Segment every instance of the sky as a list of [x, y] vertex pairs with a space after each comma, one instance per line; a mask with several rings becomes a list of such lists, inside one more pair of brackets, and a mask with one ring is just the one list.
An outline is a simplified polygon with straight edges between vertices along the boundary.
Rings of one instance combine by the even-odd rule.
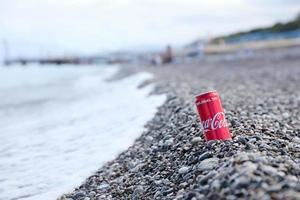
[[293, 18], [300, 12], [300, 0], [294, 0], [192, 0], [0, 0], [0, 58], [4, 53], [4, 46], [8, 47], [8, 53], [10, 57], [23, 56], [43, 56], [77, 54], [95, 54], [109, 51], [142, 49], [146, 48], [161, 47], [169, 44], [177, 46], [183, 45], [199, 38], [206, 38], [273, 24], [275, 22], [284, 22]]

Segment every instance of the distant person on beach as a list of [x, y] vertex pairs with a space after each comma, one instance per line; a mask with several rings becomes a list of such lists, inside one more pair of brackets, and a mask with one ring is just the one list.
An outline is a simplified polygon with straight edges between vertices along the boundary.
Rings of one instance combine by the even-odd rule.
[[172, 49], [170, 45], [168, 45], [166, 49], [166, 51], [163, 56], [163, 63], [171, 63], [173, 60], [173, 53]]
[[156, 65], [160, 65], [173, 62], [174, 58], [173, 53], [171, 46], [168, 45], [166, 48], [166, 51], [163, 53], [155, 54], [153, 55], [151, 60], [151, 64]]

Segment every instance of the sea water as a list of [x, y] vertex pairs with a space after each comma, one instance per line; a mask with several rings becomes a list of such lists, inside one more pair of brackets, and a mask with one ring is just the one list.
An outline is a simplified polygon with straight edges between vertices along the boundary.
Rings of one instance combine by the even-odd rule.
[[116, 81], [111, 82], [105, 81], [119, 69], [115, 66], [66, 66], [62, 67], [54, 66], [31, 66], [21, 67], [14, 66], [12, 67], [0, 67], [0, 200], [7, 200], [49, 200], [55, 199], [62, 194], [70, 191], [81, 183], [104, 163], [114, 158], [122, 151], [127, 149], [142, 132], [144, 124], [152, 118], [157, 109], [165, 100], [165, 95], [148, 95], [153, 88], [152, 84], [139, 90], [138, 85], [152, 76], [147, 73], [141, 73]]

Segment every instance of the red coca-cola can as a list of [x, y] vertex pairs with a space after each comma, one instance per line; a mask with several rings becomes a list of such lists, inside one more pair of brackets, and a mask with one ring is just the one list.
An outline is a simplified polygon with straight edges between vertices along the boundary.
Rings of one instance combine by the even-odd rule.
[[225, 118], [224, 110], [222, 106], [220, 97], [216, 90], [212, 91], [206, 92], [196, 96], [196, 106], [204, 132], [205, 137], [206, 141], [213, 140], [229, 140], [231, 139], [231, 135], [228, 128], [228, 124]]

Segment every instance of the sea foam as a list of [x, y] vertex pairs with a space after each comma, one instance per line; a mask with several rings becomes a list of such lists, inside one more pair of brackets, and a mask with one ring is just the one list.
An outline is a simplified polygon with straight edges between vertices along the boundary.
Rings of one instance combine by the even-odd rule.
[[116, 81], [110, 82], [104, 81], [117, 71], [119, 67], [105, 66], [91, 67], [85, 66], [77, 67], [73, 66], [65, 67], [46, 66], [48, 67], [31, 66], [27, 67], [0, 67], [0, 199], [53, 200], [63, 193], [68, 192], [81, 183], [104, 163], [114, 158], [122, 151], [127, 149], [142, 132], [145, 123], [152, 118], [157, 108], [166, 100], [164, 95], [148, 95], [154, 86], [152, 85], [137, 90], [137, 86], [147, 79], [151, 78], [151, 74], [141, 73]]

